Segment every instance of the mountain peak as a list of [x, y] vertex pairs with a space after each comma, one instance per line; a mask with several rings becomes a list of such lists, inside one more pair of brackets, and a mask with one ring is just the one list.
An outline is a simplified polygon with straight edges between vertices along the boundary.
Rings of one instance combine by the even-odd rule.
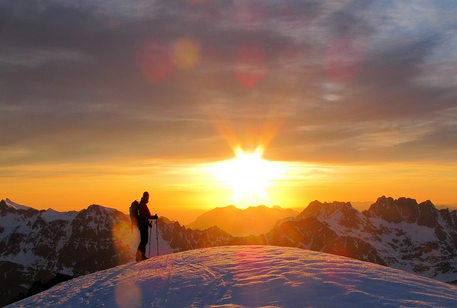
[[25, 210], [34, 209], [28, 206], [18, 204], [12, 201], [8, 198], [4, 199], [6, 200], [1, 200], [0, 203], [0, 208], [11, 208], [17, 210]]
[[92, 211], [101, 211], [104, 207], [100, 205], [96, 204], [94, 204], [90, 205], [87, 209], [87, 210]]
[[322, 203], [316, 199], [310, 203], [296, 218], [299, 220], [304, 219], [315, 216], [327, 218], [331, 216], [337, 212], [346, 209], [352, 209], [354, 210], [349, 202], [343, 202], [335, 201], [331, 203], [326, 202]]
[[390, 223], [399, 223], [401, 222], [412, 223], [433, 228], [437, 225], [438, 211], [430, 200], [425, 201], [420, 204], [414, 199], [402, 197], [395, 199], [389, 197], [381, 196], [375, 203], [370, 206], [369, 210], [364, 212], [367, 217], [374, 218], [380, 218]]
[[262, 205], [253, 206], [249, 206], [248, 209], [255, 208], [263, 208], [261, 209], [270, 208], [265, 205], [261, 204]]

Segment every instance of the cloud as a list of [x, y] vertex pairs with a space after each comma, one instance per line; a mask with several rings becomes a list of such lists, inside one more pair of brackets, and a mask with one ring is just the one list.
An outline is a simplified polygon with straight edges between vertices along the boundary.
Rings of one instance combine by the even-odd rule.
[[[264, 154], [279, 160], [383, 161], [408, 159], [400, 153], [422, 151], [420, 158], [429, 159], [454, 139], [453, 125], [436, 125], [455, 104], [455, 81], [452, 74], [455, 60], [455, 26], [449, 13], [457, 9], [447, 2], [411, 2], [409, 7], [391, 2], [278, 1], [244, 1], [245, 11], [229, 1], [208, 1], [200, 3], [160, 1], [83, 1], [71, 2], [52, 0], [32, 4], [20, 0], [1, 2], [0, 16], [6, 16], [0, 24], [0, 126], [0, 147], [8, 165], [37, 161], [68, 161], [112, 159], [116, 157], [191, 157], [197, 160], [218, 160], [230, 155], [234, 139], [248, 148], [258, 142], [268, 142], [269, 150]], [[242, 51], [252, 51], [264, 61], [251, 61]], [[179, 47], [185, 46], [194, 53], [190, 63]], [[146, 72], [151, 68], [155, 71], [168, 68], [159, 79]], [[443, 152], [440, 159], [449, 159], [452, 149]], [[261, 6], [259, 10], [250, 11], [250, 4]]]

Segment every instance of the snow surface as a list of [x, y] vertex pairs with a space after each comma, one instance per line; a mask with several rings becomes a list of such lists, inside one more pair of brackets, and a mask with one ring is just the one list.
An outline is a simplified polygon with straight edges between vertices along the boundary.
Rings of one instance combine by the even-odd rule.
[[257, 307], [371, 307], [457, 307], [457, 287], [398, 270], [356, 260], [333, 255], [293, 248], [266, 246], [230, 246], [194, 250], [152, 258], [146, 261], [128, 264], [74, 279], [58, 285], [51, 289], [11, 305], [7, 307], [180, 307], [208, 307], [212, 308]]

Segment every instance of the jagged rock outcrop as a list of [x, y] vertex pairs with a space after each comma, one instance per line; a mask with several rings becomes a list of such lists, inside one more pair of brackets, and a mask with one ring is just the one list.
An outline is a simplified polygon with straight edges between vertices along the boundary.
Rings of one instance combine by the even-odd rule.
[[414, 199], [408, 198], [400, 198], [397, 200], [383, 196], [377, 200], [377, 202], [372, 205], [369, 210], [365, 212], [365, 215], [372, 218], [377, 217], [389, 222], [397, 223], [404, 222], [412, 224], [416, 223], [421, 226], [426, 226], [430, 228], [435, 228], [438, 224], [439, 211], [433, 205], [430, 200], [428, 200], [419, 204]]
[[344, 202], [322, 203], [318, 201], [311, 202], [309, 206], [293, 220], [288, 220], [278, 225], [266, 235], [268, 244], [292, 246], [319, 251], [337, 254], [392, 267], [452, 283], [457, 283], [457, 234], [456, 221], [457, 213], [446, 210], [437, 210], [430, 200], [418, 204], [415, 199], [405, 198], [400, 198], [396, 200], [382, 196], [368, 210], [361, 213], [349, 204]]

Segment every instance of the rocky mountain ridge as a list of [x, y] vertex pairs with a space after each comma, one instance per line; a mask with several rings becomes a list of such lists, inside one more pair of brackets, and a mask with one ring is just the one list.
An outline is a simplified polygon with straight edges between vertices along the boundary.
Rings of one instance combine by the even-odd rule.
[[35, 281], [48, 281], [60, 273], [71, 277], [81, 275], [122, 264], [132, 259], [132, 254], [129, 244], [130, 223], [126, 215], [116, 210], [107, 208], [97, 205], [91, 205], [86, 209], [79, 212], [66, 212], [60, 213], [51, 209], [39, 211], [35, 209], [24, 207], [18, 207], [8, 199], [0, 201], [0, 272], [5, 273], [0, 278], [1, 304], [5, 304], [10, 299], [25, 294]]
[[382, 196], [368, 210], [361, 213], [345, 202], [321, 203], [315, 200], [293, 220], [288, 220], [278, 225], [263, 237], [255, 238], [260, 242], [264, 242], [268, 244], [290, 246], [336, 254], [392, 267], [457, 285], [457, 212], [444, 209], [438, 211], [429, 200], [418, 204], [415, 199], [405, 198], [400, 198], [396, 200]]

